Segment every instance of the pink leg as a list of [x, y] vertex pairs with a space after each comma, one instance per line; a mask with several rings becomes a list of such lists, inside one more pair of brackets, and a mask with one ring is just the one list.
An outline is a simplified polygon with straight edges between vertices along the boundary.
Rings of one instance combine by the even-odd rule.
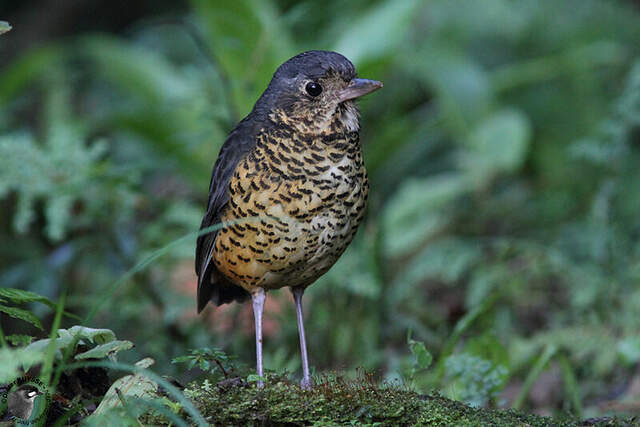
[[291, 289], [294, 299], [296, 307], [296, 312], [300, 343], [302, 362], [303, 377], [301, 383], [301, 387], [305, 389], [311, 389], [311, 382], [309, 370], [309, 366], [304, 327], [304, 322], [302, 310], [302, 296], [305, 289], [301, 287]]
[[[255, 326], [256, 349], [257, 367], [257, 373], [261, 378], [263, 375], [262, 350], [262, 317], [264, 304], [266, 297], [264, 289], [259, 288], [259, 290], [252, 294], [252, 301], [254, 314]], [[258, 381], [258, 387], [262, 388], [264, 385], [262, 381]]]

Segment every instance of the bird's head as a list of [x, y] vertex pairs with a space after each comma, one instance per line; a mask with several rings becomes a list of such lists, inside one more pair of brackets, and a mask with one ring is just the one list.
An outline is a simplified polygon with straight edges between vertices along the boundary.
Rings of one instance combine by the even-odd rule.
[[24, 385], [19, 388], [15, 391], [22, 399], [23, 401], [27, 402], [33, 402], [38, 396], [42, 394], [39, 389], [32, 385]]
[[42, 392], [34, 386], [30, 384], [24, 384], [19, 387], [10, 393], [9, 394], [7, 400], [7, 407], [9, 414], [18, 418], [26, 419], [29, 418], [33, 409], [35, 400]]
[[295, 56], [280, 66], [275, 73], [267, 89], [255, 107], [265, 110], [275, 121], [286, 121], [296, 126], [305, 128], [300, 130], [308, 132], [321, 132], [337, 124], [350, 131], [359, 131], [359, 114], [354, 100], [382, 87], [382, 82], [357, 78], [355, 67], [346, 57], [335, 52], [325, 51], [308, 51]]

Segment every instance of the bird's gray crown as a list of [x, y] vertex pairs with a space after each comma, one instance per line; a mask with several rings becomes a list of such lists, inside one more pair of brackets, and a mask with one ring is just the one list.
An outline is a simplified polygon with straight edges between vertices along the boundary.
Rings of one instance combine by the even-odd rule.
[[279, 79], [281, 78], [290, 79], [302, 74], [310, 78], [318, 78], [324, 76], [329, 72], [333, 72], [338, 74], [348, 81], [356, 77], [357, 75], [354, 65], [345, 57], [337, 52], [327, 51], [316, 51], [314, 50], [301, 53], [293, 57], [281, 65], [274, 74], [274, 79]]

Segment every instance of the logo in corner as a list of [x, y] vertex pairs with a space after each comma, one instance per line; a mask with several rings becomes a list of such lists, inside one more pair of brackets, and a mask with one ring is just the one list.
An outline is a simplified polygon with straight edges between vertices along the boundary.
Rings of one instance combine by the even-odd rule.
[[[45, 385], [37, 379], [21, 378], [6, 386], [1, 396], [2, 403], [7, 409], [8, 416], [23, 425], [28, 425], [35, 424], [46, 418], [47, 412], [51, 402], [51, 396]], [[33, 412], [37, 407], [37, 413]]]

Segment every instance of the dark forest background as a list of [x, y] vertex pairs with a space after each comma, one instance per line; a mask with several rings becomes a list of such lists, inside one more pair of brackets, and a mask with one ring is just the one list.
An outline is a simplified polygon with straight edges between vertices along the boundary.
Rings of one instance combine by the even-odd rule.
[[[136, 346], [119, 357], [129, 363], [151, 355], [156, 373], [186, 375], [170, 360], [194, 348], [216, 346], [250, 366], [254, 363], [253, 319], [249, 304], [209, 308], [199, 317], [195, 311], [194, 236], [178, 239], [197, 230], [206, 202], [211, 167], [228, 130], [248, 112], [278, 65], [297, 53], [309, 49], [334, 49], [354, 61], [360, 76], [384, 81], [384, 89], [360, 101], [365, 157], [372, 188], [367, 218], [350, 248], [333, 269], [308, 290], [305, 305], [311, 362], [317, 372], [371, 370], [382, 380], [401, 381], [421, 391], [440, 390], [444, 395], [477, 405], [514, 406], [546, 414], [567, 411], [584, 416], [640, 411], [640, 4], [628, 1], [387, 0], [267, 1], [126, 1], [24, 0], [0, 4], [0, 17], [14, 28], [0, 37], [0, 286], [33, 291], [57, 302], [64, 295], [65, 309], [83, 320], [63, 316], [61, 328], [78, 324], [111, 330]], [[288, 290], [268, 295], [265, 324], [265, 365], [272, 370], [300, 371], [295, 313]], [[19, 345], [48, 336], [56, 309], [36, 303], [22, 306], [43, 323], [0, 314], [3, 333]], [[427, 369], [414, 369], [416, 342], [422, 342], [436, 362]], [[131, 268], [151, 255], [162, 255], [130, 274]]]

